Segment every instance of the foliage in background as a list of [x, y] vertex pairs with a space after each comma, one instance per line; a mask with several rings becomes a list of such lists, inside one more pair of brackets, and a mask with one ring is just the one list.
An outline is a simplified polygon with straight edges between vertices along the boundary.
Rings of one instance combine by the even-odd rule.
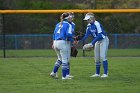
[[[123, 8], [140, 8], [140, 1], [138, 0], [79, 0], [54, 0], [0, 0], [0, 8], [3, 9], [96, 9], [101, 9], [110, 8], [114, 9]], [[39, 34], [48, 33], [52, 34], [56, 23], [59, 22], [59, 18], [61, 14], [57, 13], [55, 14], [11, 14], [5, 15], [5, 30], [7, 34], [32, 34], [37, 33]], [[139, 13], [135, 13], [119, 14], [114, 13], [116, 14], [111, 13], [113, 14], [96, 14], [97, 16], [97, 20], [99, 20], [103, 25], [105, 29], [109, 33], [140, 33], [140, 28], [139, 24], [140, 20], [140, 16]], [[82, 14], [75, 14], [75, 18], [74, 22], [76, 23], [76, 31], [81, 31], [83, 30], [82, 19]], [[86, 28], [86, 26], [83, 27]]]

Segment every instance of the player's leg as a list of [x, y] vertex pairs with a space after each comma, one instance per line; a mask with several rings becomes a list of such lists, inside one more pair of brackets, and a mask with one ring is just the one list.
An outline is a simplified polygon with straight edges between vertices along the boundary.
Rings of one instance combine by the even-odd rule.
[[67, 41], [67, 46], [68, 52], [67, 56], [68, 54], [68, 70], [67, 75], [71, 74], [70, 73], [70, 54], [71, 52], [70, 45], [71, 47], [70, 42], [71, 41]]
[[57, 73], [59, 68], [62, 63], [61, 59], [62, 60], [60, 53], [60, 51], [57, 47], [58, 43], [57, 45], [57, 41], [55, 41], [54, 44], [54, 49], [56, 53], [58, 58], [56, 62], [55, 63], [53, 70], [50, 75], [55, 78], [59, 78], [58, 77]]
[[68, 52], [67, 45], [68, 47], [67, 42], [68, 41], [64, 41], [64, 42], [60, 44], [62, 45], [58, 48], [62, 48], [60, 49], [60, 53], [62, 58], [62, 79], [70, 79], [72, 78], [66, 77], [66, 76], [68, 72]]
[[61, 59], [62, 60], [60, 53], [60, 50], [55, 49], [55, 51], [57, 55], [58, 58], [55, 64], [53, 72], [55, 73], [58, 72], [59, 67], [60, 67], [62, 63]]
[[62, 61], [58, 60], [57, 60], [54, 66], [53, 70], [50, 75], [55, 78], [58, 78], [58, 73], [57, 73], [59, 68], [62, 63]]
[[100, 51], [101, 49], [100, 54], [101, 54], [101, 58], [103, 62], [104, 74], [100, 77], [108, 77], [108, 61], [106, 57], [107, 57], [107, 52], [108, 50], [109, 40], [107, 36], [106, 38], [102, 40], [100, 47]]
[[96, 69], [96, 73], [90, 77], [99, 77], [100, 75], [100, 65], [101, 67], [100, 58], [100, 47], [99, 49], [100, 44], [97, 42], [96, 41], [94, 49], [95, 61]]
[[67, 76], [72, 78], [73, 76], [70, 75], [70, 63], [71, 51], [71, 42], [69, 41], [67, 41], [68, 45], [67, 43], [68, 47], [67, 45], [68, 51], [68, 69]]

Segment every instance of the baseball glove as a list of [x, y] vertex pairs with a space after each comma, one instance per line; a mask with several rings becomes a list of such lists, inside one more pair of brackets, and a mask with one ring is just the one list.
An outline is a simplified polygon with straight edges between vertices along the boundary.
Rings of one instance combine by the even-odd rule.
[[90, 42], [89, 44], [85, 44], [83, 47], [83, 50], [87, 51], [91, 51], [93, 47], [93, 46]]
[[77, 32], [76, 33], [74, 39], [74, 40], [78, 41], [82, 39], [84, 36], [85, 35], [81, 32], [79, 31]]
[[71, 49], [71, 55], [72, 57], [76, 57], [78, 53], [78, 49], [77, 51], [76, 47], [72, 46]]

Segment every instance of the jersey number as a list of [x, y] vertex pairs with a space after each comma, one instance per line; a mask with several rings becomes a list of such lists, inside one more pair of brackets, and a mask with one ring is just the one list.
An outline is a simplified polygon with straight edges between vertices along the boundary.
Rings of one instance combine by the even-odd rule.
[[61, 28], [62, 30], [63, 25], [59, 25], [59, 29], [58, 29], [57, 33], [60, 33]]

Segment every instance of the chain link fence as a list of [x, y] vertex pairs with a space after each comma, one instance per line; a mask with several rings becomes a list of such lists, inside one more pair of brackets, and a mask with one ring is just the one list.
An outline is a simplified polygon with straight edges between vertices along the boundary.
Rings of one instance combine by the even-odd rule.
[[[5, 50], [6, 52], [5, 56], [8, 57], [26, 57], [41, 57], [45, 56], [46, 57], [50, 57], [55, 56], [55, 52], [53, 50], [51, 46], [52, 46], [52, 34], [25, 34], [21, 35], [6, 35], [5, 38]], [[140, 34], [109, 34], [108, 36], [110, 40], [109, 49], [140, 49]], [[3, 57], [4, 52], [3, 49], [3, 37], [4, 36], [0, 35], [0, 57]], [[83, 43], [80, 43], [77, 47], [82, 53], [82, 49]], [[92, 37], [90, 37], [84, 42], [87, 43], [92, 41]]]
[[[4, 44], [3, 42], [5, 41], [5, 47], [6, 51], [13, 50], [11, 53], [11, 57], [13, 55], [14, 51], [19, 50], [46, 50], [51, 49], [52, 41], [52, 36], [55, 25], [60, 21], [60, 15], [62, 14], [3, 14], [5, 15], [0, 15], [0, 55], [2, 58], [3, 54]], [[109, 48], [112, 49], [128, 49], [126, 48], [136, 49], [134, 48], [140, 49], [140, 27], [139, 23], [140, 21], [140, 17], [139, 13], [120, 13], [122, 14], [116, 13], [103, 13], [99, 14], [99, 13], [95, 15], [96, 19], [102, 24], [105, 30], [108, 34], [108, 36], [110, 40]], [[75, 14], [74, 22], [76, 25], [75, 31], [77, 32], [81, 32], [85, 33], [85, 31], [87, 23], [83, 21], [84, 14], [76, 13]], [[85, 43], [89, 42], [93, 39], [90, 36], [85, 42]], [[78, 49], [82, 49], [82, 43], [78, 44]], [[5, 40], [4, 39], [3, 34], [5, 34]], [[23, 53], [22, 52], [21, 56], [25, 54]]]
[[[6, 35], [6, 49], [11, 49], [15, 50], [22, 49], [51, 49], [52, 43], [53, 39], [52, 41], [52, 36], [54, 35], [50, 34], [25, 34], [23, 35]], [[116, 49], [122, 49], [133, 48], [131, 49], [136, 48], [140, 48], [140, 34], [109, 34], [108, 36], [110, 40], [109, 48]], [[2, 39], [3, 37], [1, 34], [0, 36], [0, 47], [1, 51], [3, 47], [3, 43]], [[93, 40], [92, 37], [90, 37], [84, 42], [86, 43], [91, 42]], [[82, 44], [80, 43], [78, 46], [78, 48], [82, 48]]]

